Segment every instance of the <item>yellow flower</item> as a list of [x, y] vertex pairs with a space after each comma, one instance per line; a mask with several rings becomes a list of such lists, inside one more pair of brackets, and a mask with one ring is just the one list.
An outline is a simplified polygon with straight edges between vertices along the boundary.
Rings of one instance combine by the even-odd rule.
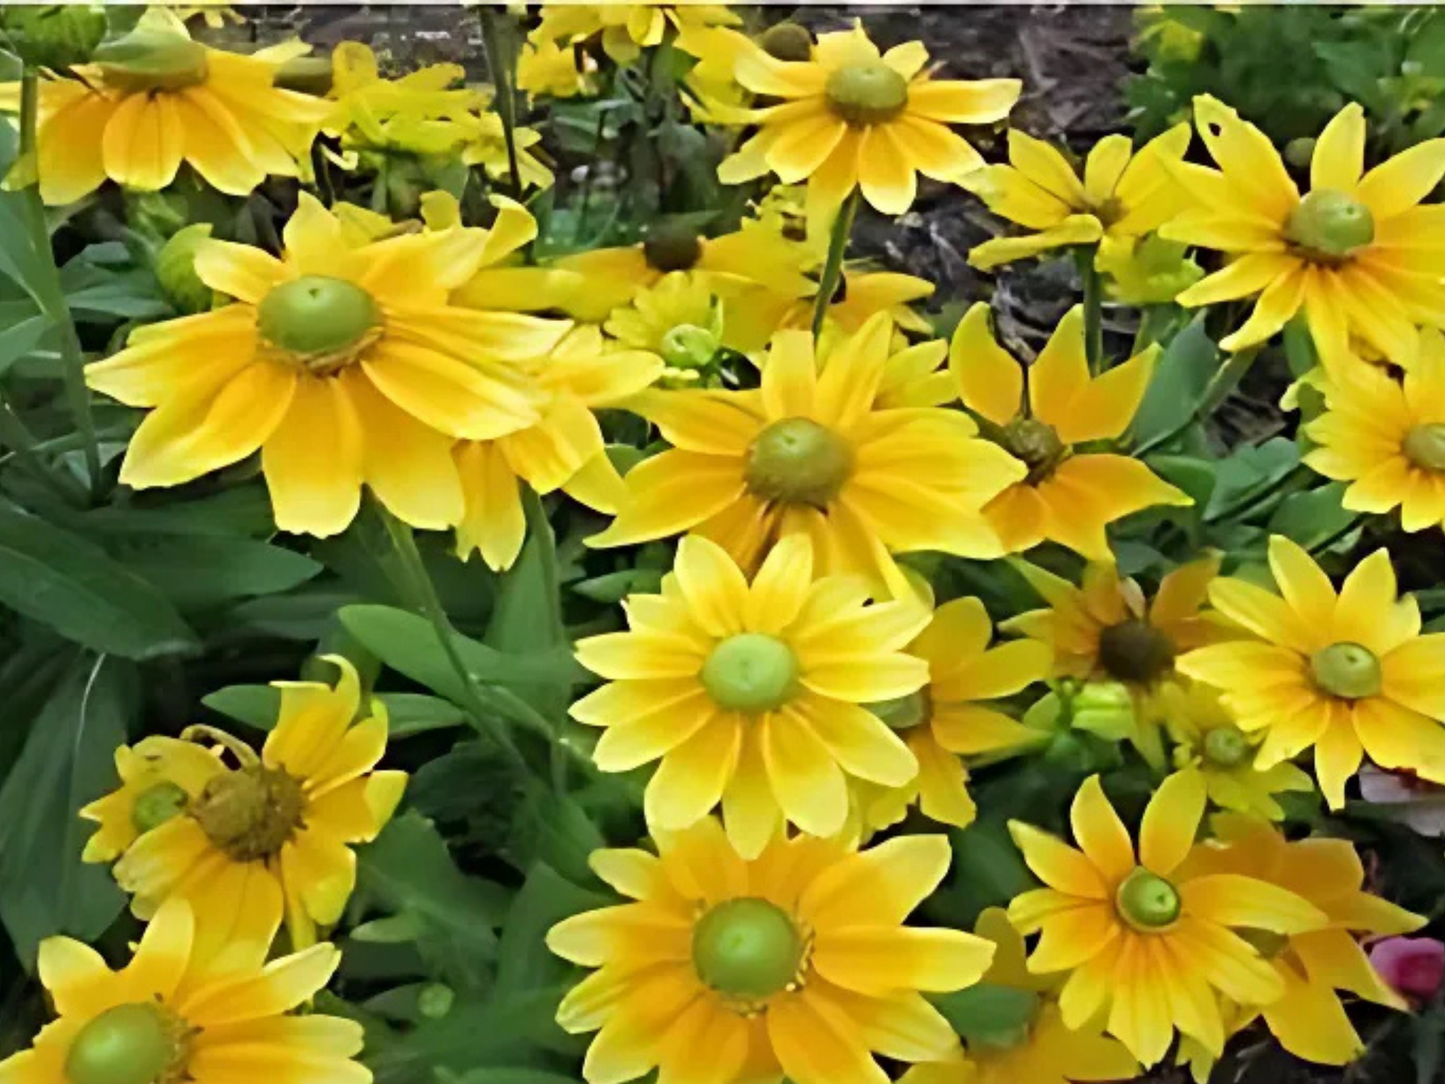
[[1178, 304], [1192, 307], [1259, 295], [1250, 319], [1220, 343], [1232, 352], [1266, 341], [1303, 307], [1314, 339], [1327, 362], [1347, 348], [1350, 335], [1358, 336], [1384, 356], [1406, 368], [1415, 360], [1418, 323], [1441, 324], [1445, 311], [1445, 207], [1419, 205], [1445, 175], [1445, 138], [1424, 141], [1362, 175], [1366, 127], [1361, 105], [1347, 104], [1323, 130], [1313, 151], [1309, 191], [1303, 198], [1266, 135], [1207, 94], [1195, 99], [1196, 125], [1219, 170], [1185, 164], [1174, 169], [1196, 205], [1159, 231], [1165, 237], [1229, 253], [1229, 264], [1177, 297]]
[[1106, 236], [1101, 241], [1095, 261], [1096, 269], [1110, 277], [1106, 287], [1110, 297], [1123, 304], [1137, 307], [1167, 304], [1203, 277], [1204, 273], [1197, 263], [1187, 255], [1188, 249], [1182, 242], [1169, 241], [1155, 233], [1142, 238], [1128, 238], [1117, 242]]
[[[936, 288], [926, 280], [906, 274], [845, 268], [836, 291], [825, 311], [823, 338], [826, 343], [836, 334], [853, 335], [876, 314], [883, 313], [902, 331], [933, 335], [932, 325], [911, 308], [911, 303], [931, 297]], [[814, 298], [800, 298], [760, 288], [744, 292], [730, 312], [729, 323], [743, 350], [763, 347], [774, 332], [785, 329], [810, 330], [815, 306]], [[951, 387], [942, 397], [926, 403], [914, 401], [892, 405], [937, 405], [958, 397]], [[939, 374], [938, 380], [952, 385], [946, 374]], [[930, 374], [942, 360], [942, 354], [930, 367]]]
[[1384, 514], [1399, 508], [1401, 525], [1408, 533], [1445, 525], [1445, 426], [1445, 402], [1438, 393], [1445, 384], [1445, 336], [1432, 329], [1422, 332], [1417, 360], [1399, 383], [1374, 365], [1354, 364], [1330, 372], [1326, 411], [1303, 427], [1305, 434], [1317, 445], [1305, 454], [1303, 462], [1327, 477], [1349, 482], [1341, 501], [1348, 510]]
[[1238, 726], [1232, 713], [1221, 703], [1217, 692], [1200, 682], [1169, 683], [1160, 689], [1158, 702], [1165, 725], [1176, 744], [1172, 754], [1176, 768], [1195, 768], [1204, 777], [1210, 801], [1222, 809], [1252, 814], [1278, 821], [1286, 814], [1273, 795], [1285, 791], [1312, 792], [1315, 783], [1302, 769], [1286, 760], [1262, 771], [1255, 762], [1261, 738], [1245, 734]]
[[[1379, 937], [1413, 932], [1425, 925], [1425, 919], [1362, 890], [1365, 872], [1350, 841], [1317, 837], [1291, 842], [1267, 823], [1244, 815], [1216, 815], [1211, 822], [1218, 841], [1198, 846], [1186, 864], [1197, 875], [1242, 876], [1275, 885], [1309, 901], [1329, 918], [1326, 929], [1292, 932], [1268, 943], [1270, 963], [1286, 988], [1283, 997], [1257, 1010], [1281, 1045], [1295, 1055], [1317, 1063], [1343, 1066], [1364, 1054], [1365, 1047], [1342, 1006], [1337, 989], [1399, 1011], [1409, 1007], [1378, 975], [1354, 934]], [[1240, 1013], [1239, 1027], [1249, 1023], [1254, 1013]]]
[[457, 554], [464, 560], [476, 549], [494, 571], [509, 568], [519, 555], [526, 532], [519, 485], [524, 482], [540, 495], [560, 489], [599, 511], [612, 512], [625, 494], [624, 483], [608, 459], [602, 432], [592, 410], [616, 403], [652, 384], [664, 371], [661, 359], [647, 352], [608, 350], [597, 327], [576, 328], [539, 366], [536, 379], [544, 398], [537, 423], [494, 440], [459, 442], [453, 453], [466, 498], [465, 514], [457, 528]]
[[523, 45], [517, 63], [517, 87], [532, 97], [546, 96], [562, 98], [590, 95], [596, 91], [593, 81], [597, 66], [593, 60], [570, 46], [559, 46], [554, 40], [534, 39]]
[[1093, 1020], [1077, 1031], [1065, 1027], [1053, 988], [1058, 985], [1058, 979], [1031, 974], [1026, 967], [1024, 941], [1000, 908], [989, 908], [981, 912], [974, 931], [996, 945], [993, 962], [982, 981], [985, 986], [1004, 987], [1034, 995], [1036, 1005], [1023, 1033], [1007, 1044], [1005, 1036], [990, 1036], [990, 1041], [969, 1044], [967, 1061], [914, 1066], [902, 1078], [899, 1084], [1065, 1084], [1129, 1080], [1139, 1075], [1139, 1064], [1117, 1040], [1102, 1034], [1102, 1021]]
[[79, 810], [81, 817], [101, 825], [84, 846], [83, 859], [88, 862], [113, 862], [144, 833], [198, 800], [211, 779], [225, 770], [219, 755], [194, 743], [163, 736], [148, 736], [134, 746], [120, 746], [113, 757], [121, 788]]
[[1290, 934], [1323, 928], [1329, 919], [1322, 911], [1292, 892], [1241, 874], [1194, 872], [1185, 865], [1206, 805], [1205, 781], [1195, 772], [1179, 772], [1159, 786], [1143, 815], [1137, 860], [1131, 838], [1094, 775], [1085, 782], [1072, 803], [1071, 822], [1078, 849], [1017, 820], [1009, 826], [1030, 868], [1048, 887], [1022, 893], [1009, 904], [1009, 918], [1022, 934], [1043, 933], [1027, 963], [1033, 973], [1070, 972], [1058, 995], [1064, 1025], [1076, 1029], [1107, 1013], [1106, 1029], [1147, 1067], [1162, 1060], [1177, 1029], [1218, 1055], [1226, 1040], [1217, 995], [1248, 1006], [1273, 1003], [1285, 992], [1282, 980], [1260, 953], [1234, 930], [1240, 928]]
[[949, 364], [958, 381], [963, 403], [994, 427], [1005, 447], [1025, 462], [1029, 473], [986, 506], [985, 513], [1009, 552], [1021, 552], [1050, 539], [1096, 562], [1113, 560], [1104, 528], [1119, 518], [1155, 505], [1187, 505], [1193, 502], [1185, 493], [1157, 478], [1144, 463], [1124, 455], [1088, 449], [1092, 444], [1107, 447], [1123, 439], [1149, 383], [1159, 350], [1154, 346], [1098, 376], [1091, 376], [1085, 355], [1083, 312], [1077, 305], [1065, 315], [1036, 361], [1025, 368], [998, 345], [989, 327], [989, 307], [981, 301], [972, 307], [954, 332]]
[[[510, 178], [510, 159], [506, 148], [505, 127], [500, 115], [491, 111], [483, 111], [462, 121], [463, 142], [459, 153], [465, 165], [481, 165], [493, 181]], [[530, 150], [542, 141], [542, 134], [536, 130], [518, 126], [513, 131], [519, 178], [524, 188], [549, 188], [554, 180], [553, 172]]]
[[873, 404], [890, 356], [893, 324], [880, 313], [856, 335], [835, 347], [820, 375], [810, 334], [799, 331], [778, 332], [763, 368], [761, 389], [744, 391], [649, 391], [635, 398], [629, 407], [657, 424], [673, 448], [643, 461], [627, 474], [628, 496], [612, 525], [589, 543], [598, 546], [630, 544], [694, 530], [722, 544], [740, 565], [751, 571], [779, 536], [810, 535], [821, 571], [863, 573], [895, 594], [912, 594], [891, 554], [926, 549], [979, 558], [999, 555], [999, 543], [978, 508], [1025, 473], [1023, 465], [993, 444], [977, 439], [975, 424], [961, 412], [930, 408], [883, 410]]
[[396, 144], [393, 121], [461, 120], [482, 106], [485, 98], [476, 91], [464, 87], [465, 70], [457, 64], [428, 65], [392, 81], [381, 77], [377, 59], [371, 47], [361, 42], [341, 42], [332, 53], [332, 87], [329, 95], [335, 104], [325, 126], [329, 133], [345, 137], [347, 144], [381, 148]]
[[[269, 175], [297, 177], [309, 168], [309, 150], [317, 130], [331, 108], [324, 100], [272, 86], [276, 70], [307, 47], [285, 43], [244, 56], [213, 49], [191, 40], [183, 22], [167, 8], [149, 8], [129, 35], [96, 48], [93, 63], [72, 69], [79, 78], [45, 78], [40, 87], [37, 169], [41, 196], [47, 204], [69, 204], [89, 194], [108, 178], [128, 188], [157, 191], [171, 184], [184, 160], [211, 186], [231, 195], [247, 195]], [[0, 84], [0, 111], [17, 112], [20, 104], [19, 83]]]
[[775, 1081], [784, 1075], [796, 1084], [847, 1084], [887, 1080], [873, 1053], [903, 1062], [942, 1059], [958, 1046], [953, 1029], [919, 992], [951, 991], [977, 983], [993, 956], [993, 944], [963, 931], [903, 925], [905, 919], [944, 879], [952, 854], [944, 836], [902, 836], [860, 853], [838, 841], [779, 836], [754, 860], [741, 859], [711, 817], [682, 833], [654, 831], [661, 857], [638, 850], [596, 850], [590, 861], [597, 874], [633, 902], [583, 913], [553, 926], [546, 940], [553, 953], [596, 969], [563, 999], [557, 1019], [571, 1033], [596, 1031], [582, 1073], [589, 1084], [622, 1084], [660, 1067], [660, 1080]]
[[928, 663], [929, 683], [905, 697], [869, 707], [904, 739], [920, 765], [916, 778], [901, 787], [884, 788], [872, 783], [856, 784], [864, 801], [863, 818], [867, 828], [880, 829], [901, 820], [908, 806], [916, 801], [925, 817], [964, 828], [974, 820], [975, 805], [966, 788], [968, 774], [960, 756], [993, 754], [1034, 744], [1047, 736], [1012, 719], [989, 702], [1013, 695], [1048, 675], [1052, 652], [1044, 645], [1027, 640], [989, 646], [993, 628], [983, 604], [976, 598], [959, 598], [937, 607], [928, 625], [904, 650]]
[[818, 837], [839, 833], [848, 812], [847, 777], [854, 776], [889, 786], [904, 785], [918, 774], [918, 762], [899, 736], [862, 705], [910, 695], [928, 682], [928, 663], [901, 652], [929, 620], [917, 599], [869, 604], [867, 586], [857, 577], [823, 577], [814, 582], [814, 552], [806, 537], [793, 536], [776, 544], [751, 583], [724, 550], [706, 539], [692, 534], [680, 542], [673, 572], [663, 580], [662, 595], [629, 595], [626, 606], [631, 631], [592, 636], [577, 643], [577, 659], [609, 682], [573, 705], [570, 714], [583, 724], [605, 728], [593, 755], [602, 771], [625, 771], [662, 759], [645, 792], [645, 809], [652, 828], [678, 830], [699, 821], [721, 801], [729, 836], [744, 855], [755, 857], [785, 820]]
[[[133, 894], [132, 911], [141, 918], [152, 917], [167, 900], [186, 899], [204, 919], [196, 939], [208, 952], [231, 941], [254, 940], [268, 945], [284, 914], [293, 946], [314, 944], [317, 926], [337, 923], [355, 882], [355, 858], [348, 845], [373, 839], [390, 818], [406, 784], [405, 772], [373, 770], [385, 751], [388, 721], [379, 702], [363, 703], [356, 669], [341, 656], [324, 656], [342, 672], [336, 688], [309, 682], [276, 683], [281, 692], [280, 716], [259, 757], [234, 738], [225, 742], [242, 763], [210, 777], [199, 795], [174, 802], [126, 850], [112, 869], [120, 887]], [[151, 801], [181, 779], [172, 777], [139, 796], [137, 803]], [[85, 813], [94, 817], [102, 807], [98, 802]]]
[[120, 480], [136, 488], [177, 485], [262, 451], [262, 465], [280, 529], [323, 536], [339, 533], [354, 519], [365, 483], [392, 512], [414, 526], [442, 530], [463, 515], [463, 492], [450, 458], [453, 439], [493, 439], [537, 423], [544, 399], [518, 364], [547, 354], [570, 328], [567, 322], [499, 312], [474, 312], [448, 304], [448, 292], [467, 281], [509, 232], [455, 229], [402, 235], [359, 246], [347, 243], [339, 219], [306, 193], [284, 230], [285, 254], [280, 260], [257, 248], [212, 240], [199, 245], [194, 267], [203, 283], [237, 301], [215, 311], [136, 329], [122, 353], [87, 367], [89, 385], [131, 406], [154, 408], [131, 438]]
[[1433, 782], [1445, 782], [1445, 693], [1437, 677], [1445, 668], [1445, 634], [1420, 635], [1420, 613], [1413, 596], [1399, 597], [1389, 553], [1381, 548], [1354, 568], [1337, 595], [1329, 579], [1305, 550], [1283, 536], [1272, 536], [1268, 562], [1283, 597], [1241, 579], [1219, 579], [1209, 588], [1212, 606], [1248, 633], [1247, 639], [1199, 648], [1178, 660], [1179, 671], [1223, 690], [1222, 700], [1245, 732], [1265, 731], [1255, 766], [1266, 770], [1314, 746], [1316, 777], [1332, 809], [1343, 805], [1345, 783], [1355, 773], [1365, 752], [1382, 768], [1407, 768]]
[[858, 22], [850, 31], [820, 34], [811, 61], [780, 61], [757, 46], [736, 61], [737, 82], [753, 93], [783, 100], [779, 104], [752, 110], [716, 110], [719, 119], [757, 126], [759, 130], [719, 167], [719, 179], [726, 184], [744, 183], [772, 171], [785, 185], [808, 181], [807, 204], [810, 233], [825, 225], [857, 186], [870, 204], [884, 214], [901, 215], [914, 203], [918, 173], [954, 183], [985, 164], [976, 150], [946, 126], [953, 123], [990, 124], [1005, 119], [1020, 94], [1019, 80], [942, 81], [932, 79], [925, 47], [915, 40], [881, 54]]
[[600, 34], [603, 49], [612, 60], [619, 64], [628, 64], [639, 56], [642, 48], [661, 45], [669, 25], [679, 30], [716, 25], [736, 25], [742, 21], [723, 4], [690, 3], [685, 1], [680, 3], [615, 3], [595, 4], [543, 3], [541, 23], [528, 37], [533, 41], [564, 41], [574, 45]]
[[1171, 128], [1135, 153], [1128, 135], [1105, 136], [1088, 154], [1081, 180], [1072, 164], [1055, 148], [1014, 128], [1008, 134], [1010, 165], [985, 166], [959, 183], [981, 197], [995, 214], [1038, 232], [1020, 237], [993, 239], [970, 250], [969, 263], [983, 270], [1059, 247], [1100, 242], [1105, 237], [1117, 242], [1140, 238], [1174, 217], [1188, 201], [1165, 165], [1181, 161], [1191, 139], [1188, 123]]
[[158, 910], [126, 967], [113, 972], [92, 948], [66, 937], [47, 938], [39, 947], [38, 974], [59, 1017], [40, 1031], [31, 1047], [0, 1062], [0, 1079], [9, 1084], [122, 1084], [135, 1081], [193, 1081], [197, 1084], [222, 1084], [238, 1080], [324, 1080], [338, 1084], [370, 1084], [371, 1072], [351, 1059], [362, 1051], [363, 1029], [356, 1021], [318, 1014], [284, 1015], [308, 1002], [326, 984], [340, 962], [339, 950], [327, 943], [266, 963], [267, 944], [250, 941], [230, 946], [223, 966], [196, 950], [196, 920], [185, 902], [175, 901]]
[[708, 123], [712, 116], [712, 103], [720, 102], [732, 106], [742, 105], [747, 93], [736, 82], [734, 75], [737, 60], [753, 48], [753, 42], [748, 36], [728, 26], [694, 23], [680, 29], [673, 43], [674, 48], [696, 59], [686, 78], [686, 84], [691, 93], [683, 96], [695, 120], [700, 123]]
[[729, 341], [724, 304], [713, 292], [706, 278], [692, 272], [680, 271], [666, 274], [653, 286], [638, 291], [629, 304], [613, 310], [605, 325], [606, 332], [628, 347], [657, 353], [667, 363], [669, 376], [679, 380], [697, 380], [700, 371], [710, 366], [720, 350], [726, 346], [737, 349], [736, 340]]

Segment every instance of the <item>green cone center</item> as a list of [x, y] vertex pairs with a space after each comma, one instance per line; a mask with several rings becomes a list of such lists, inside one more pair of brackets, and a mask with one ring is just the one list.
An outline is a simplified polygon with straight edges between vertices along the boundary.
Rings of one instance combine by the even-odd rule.
[[1052, 426], [1033, 418], [1016, 418], [1004, 428], [1003, 446], [1029, 468], [1027, 482], [1034, 484], [1049, 477], [1066, 456], [1067, 447]]
[[676, 221], [657, 223], [649, 229], [643, 244], [643, 252], [647, 264], [654, 269], [664, 273], [692, 269], [702, 257], [703, 246], [700, 234], [691, 226]]
[[1165, 879], [1141, 867], [1135, 869], [1121, 884], [1116, 894], [1116, 906], [1122, 918], [1130, 925], [1142, 931], [1155, 931], [1169, 926], [1177, 920], [1181, 911], [1181, 899], [1175, 887]]
[[1139, 684], [1150, 684], [1173, 670], [1175, 656], [1174, 646], [1168, 637], [1142, 620], [1132, 618], [1101, 630], [1099, 641], [1099, 663], [1110, 676], [1117, 681]]
[[806, 62], [811, 59], [814, 41], [811, 34], [806, 28], [795, 22], [785, 21], [776, 24], [763, 33], [757, 40], [763, 50], [777, 60], [788, 62]]
[[1245, 764], [1251, 757], [1252, 749], [1245, 735], [1234, 726], [1222, 726], [1211, 730], [1205, 735], [1203, 746], [1204, 758], [1209, 765], [1222, 768], [1233, 768]]
[[829, 75], [825, 85], [826, 100], [834, 114], [854, 126], [881, 124], [893, 119], [903, 112], [908, 102], [908, 84], [905, 78], [882, 61], [839, 67]]
[[1289, 217], [1284, 230], [1285, 238], [1308, 255], [1328, 262], [1342, 259], [1361, 247], [1368, 245], [1374, 240], [1375, 228], [1372, 214], [1365, 204], [1338, 190], [1320, 189], [1307, 194]]
[[712, 361], [721, 345], [718, 336], [708, 329], [692, 324], [680, 324], [670, 329], [661, 339], [660, 352], [663, 358], [670, 366], [687, 369], [699, 369], [707, 367]]
[[762, 999], [782, 991], [795, 980], [802, 960], [803, 940], [792, 918], [775, 904], [761, 898], [745, 897], [725, 901], [708, 910], [693, 928], [692, 955], [695, 971], [704, 984], [729, 997], [750, 1000]]
[[189, 799], [186, 791], [175, 782], [161, 781], [141, 792], [137, 797], [131, 811], [132, 824], [138, 834], [143, 834], [163, 824], [184, 812]]
[[138, 1002], [115, 1006], [96, 1016], [83, 1026], [72, 1041], [64, 1065], [64, 1076], [72, 1084], [156, 1084], [170, 1078], [173, 1064], [182, 1054], [175, 1033], [163, 1009], [154, 1003]]
[[932, 700], [928, 685], [923, 688], [905, 696], [886, 701], [865, 705], [869, 710], [890, 728], [899, 731], [908, 730], [931, 721], [933, 710]]
[[300, 783], [285, 772], [257, 765], [222, 774], [210, 780], [191, 812], [213, 844], [237, 862], [271, 859], [302, 825], [305, 802]]
[[310, 370], [335, 369], [333, 362], [361, 344], [381, 321], [379, 309], [369, 293], [350, 281], [322, 275], [309, 275], [271, 289], [258, 305], [258, 326], [261, 337], [268, 343], [296, 357]]
[[798, 674], [797, 658], [791, 648], [779, 638], [763, 633], [742, 633], [723, 640], [714, 647], [703, 665], [699, 679], [716, 704], [727, 710], [747, 712], [763, 712], [779, 708], [793, 696]]
[[766, 500], [823, 507], [837, 497], [852, 471], [853, 455], [847, 443], [833, 431], [808, 418], [794, 417], [772, 423], [760, 432], [747, 451], [744, 476], [749, 491]]
[[1407, 433], [1403, 442], [1402, 450], [1407, 459], [1414, 465], [1422, 469], [1434, 472], [1445, 472], [1445, 424], [1433, 423], [1413, 426]]
[[102, 43], [93, 51], [92, 58], [100, 67], [107, 85], [126, 91], [176, 90], [205, 83], [208, 73], [207, 49], [186, 36], [161, 30], [137, 28], [122, 37]]
[[1331, 695], [1350, 701], [1375, 695], [1381, 690], [1382, 676], [1380, 662], [1374, 653], [1362, 645], [1351, 642], [1338, 642], [1315, 653], [1310, 660], [1311, 675], [1318, 688]]

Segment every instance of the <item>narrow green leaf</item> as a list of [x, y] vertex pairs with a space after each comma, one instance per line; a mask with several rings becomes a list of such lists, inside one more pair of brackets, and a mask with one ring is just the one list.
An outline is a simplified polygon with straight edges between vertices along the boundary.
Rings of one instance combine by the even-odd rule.
[[245, 538], [175, 534], [129, 535], [112, 543], [109, 550], [121, 564], [158, 586], [181, 612], [196, 612], [233, 599], [283, 593], [313, 578], [322, 571], [322, 566], [305, 555], [260, 541]]
[[513, 899], [501, 931], [495, 993], [500, 998], [564, 981], [571, 966], [551, 954], [545, 943], [546, 932], [556, 923], [575, 914], [616, 904], [618, 900], [582, 888], [563, 877], [545, 863], [538, 863], [532, 867], [522, 888]]
[[1133, 422], [1133, 432], [1137, 444], [1146, 444], [1176, 429], [1187, 421], [1219, 368], [1219, 349], [1204, 330], [1204, 319], [1201, 315], [1176, 335], [1160, 357]]
[[256, 728], [269, 731], [275, 726], [280, 709], [281, 695], [279, 690], [268, 685], [237, 685], [223, 688], [203, 697], [201, 702], [204, 706], [229, 718]]

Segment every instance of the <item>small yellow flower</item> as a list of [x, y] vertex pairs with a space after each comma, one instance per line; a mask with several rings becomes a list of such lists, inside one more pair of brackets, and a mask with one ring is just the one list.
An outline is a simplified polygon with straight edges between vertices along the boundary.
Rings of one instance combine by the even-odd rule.
[[1246, 733], [1265, 732], [1255, 765], [1266, 770], [1314, 746], [1316, 777], [1331, 808], [1343, 806], [1345, 786], [1366, 753], [1382, 768], [1407, 768], [1433, 782], [1445, 782], [1445, 693], [1437, 677], [1445, 668], [1445, 634], [1421, 634], [1420, 612], [1413, 596], [1399, 597], [1390, 554], [1381, 548], [1355, 567], [1337, 594], [1326, 575], [1304, 549], [1282, 535], [1270, 538], [1269, 563], [1281, 595], [1240, 579], [1218, 579], [1209, 588], [1212, 606], [1246, 632], [1246, 639], [1198, 648], [1178, 660], [1179, 671], [1222, 690], [1222, 700]]
[[82, 858], [88, 862], [113, 862], [143, 834], [198, 800], [211, 779], [225, 770], [218, 754], [192, 742], [161, 736], [148, 736], [134, 746], [120, 746], [113, 759], [122, 787], [80, 810], [80, 816], [101, 825], [87, 842]]
[[692, 28], [720, 25], [737, 25], [742, 20], [723, 4], [646, 2], [593, 4], [543, 3], [541, 23], [529, 36], [530, 41], [562, 41], [577, 45], [599, 34], [604, 51], [617, 64], [629, 64], [639, 56], [642, 48], [661, 45], [669, 27], [682, 31]]
[[1159, 348], [1153, 347], [1098, 376], [1091, 376], [1085, 355], [1083, 311], [1077, 305], [1064, 316], [1038, 359], [1026, 368], [1000, 347], [990, 330], [988, 304], [979, 302], [966, 313], [951, 342], [950, 365], [958, 381], [963, 404], [993, 426], [1004, 447], [1026, 463], [1029, 472], [984, 509], [1008, 552], [1021, 552], [1050, 539], [1096, 562], [1113, 560], [1104, 528], [1119, 518], [1155, 505], [1187, 505], [1193, 502], [1185, 493], [1159, 479], [1143, 462], [1105, 450], [1123, 438], [1150, 382]]
[[1108, 135], [1093, 147], [1085, 162], [1082, 180], [1073, 165], [1055, 148], [1014, 128], [1008, 134], [1010, 165], [985, 166], [959, 183], [981, 197], [995, 214], [1038, 232], [1020, 237], [993, 239], [970, 250], [969, 263], [984, 270], [1060, 247], [1097, 243], [1106, 237], [1117, 243], [1140, 238], [1174, 217], [1189, 202], [1165, 164], [1181, 161], [1190, 141], [1189, 124], [1181, 124], [1159, 136], [1135, 153], [1128, 135]]
[[796, 1084], [886, 1081], [874, 1053], [905, 1062], [947, 1058], [959, 1044], [951, 1026], [919, 992], [951, 991], [973, 985], [989, 966], [995, 947], [982, 938], [957, 930], [903, 925], [905, 918], [944, 880], [952, 854], [945, 836], [906, 836], [861, 852], [834, 840], [778, 836], [752, 861], [738, 856], [715, 821], [709, 817], [681, 834], [654, 830], [660, 857], [638, 850], [596, 850], [590, 860], [596, 874], [633, 902], [580, 914], [553, 926], [546, 941], [554, 953], [595, 970], [563, 999], [557, 1019], [569, 1033], [595, 1032], [582, 1072], [589, 1084], [621, 1084], [660, 1068], [660, 1080], [776, 1081], [784, 1075]]
[[267, 943], [242, 942], [229, 945], [224, 958], [207, 957], [198, 950], [197, 922], [211, 921], [177, 899], [159, 908], [125, 967], [113, 972], [92, 948], [66, 937], [49, 937], [39, 947], [38, 972], [58, 1018], [39, 1032], [32, 1046], [0, 1062], [0, 1079], [9, 1084], [125, 1084], [142, 1081], [220, 1084], [237, 1080], [300, 1080], [302, 1074], [334, 1084], [370, 1084], [371, 1071], [352, 1060], [362, 1049], [363, 1029], [356, 1021], [319, 1014], [285, 1015], [309, 1002], [336, 970], [341, 953], [326, 943], [266, 963]]
[[362, 42], [341, 42], [332, 53], [332, 83], [330, 95], [335, 104], [325, 126], [329, 133], [343, 137], [347, 145], [380, 148], [400, 145], [396, 139], [396, 121], [461, 120], [482, 106], [484, 99], [477, 91], [464, 87], [465, 71], [459, 64], [428, 65], [394, 80], [382, 78], [374, 51]]
[[1085, 782], [1072, 803], [1071, 822], [1078, 849], [1016, 820], [1009, 827], [1030, 868], [1048, 886], [1020, 894], [1009, 904], [1009, 918], [1022, 934], [1042, 933], [1027, 963], [1034, 974], [1069, 973], [1058, 995], [1063, 1024], [1075, 1030], [1098, 1018], [1146, 1067], [1158, 1063], [1169, 1050], [1176, 1028], [1218, 1056], [1226, 1038], [1218, 1000], [1220, 994], [1242, 1005], [1265, 1005], [1279, 1000], [1285, 985], [1270, 963], [1235, 929], [1264, 930], [1287, 935], [1325, 928], [1329, 916], [1293, 892], [1245, 875], [1192, 870], [1186, 863], [1206, 806], [1205, 782], [1196, 772], [1175, 773], [1158, 788], [1143, 815], [1137, 859], [1130, 836], [1094, 775]]
[[714, 294], [706, 278], [691, 272], [679, 271], [664, 275], [654, 286], [638, 291], [629, 304], [613, 310], [605, 325], [605, 331], [626, 346], [659, 354], [669, 366], [669, 375], [685, 380], [697, 378], [699, 370], [707, 368], [723, 347], [737, 348], [736, 341], [728, 342], [724, 303]]
[[1101, 240], [1095, 263], [1097, 269], [1109, 277], [1105, 288], [1111, 298], [1123, 304], [1137, 307], [1168, 304], [1205, 275], [1201, 267], [1188, 256], [1188, 247], [1181, 242], [1166, 240], [1155, 233], [1142, 238], [1128, 238], [1117, 242], [1106, 236]]
[[591, 95], [596, 91], [593, 80], [596, 70], [596, 62], [570, 45], [563, 46], [550, 39], [534, 39], [523, 45], [517, 63], [517, 87], [532, 97], [548, 96], [558, 98], [568, 98]]

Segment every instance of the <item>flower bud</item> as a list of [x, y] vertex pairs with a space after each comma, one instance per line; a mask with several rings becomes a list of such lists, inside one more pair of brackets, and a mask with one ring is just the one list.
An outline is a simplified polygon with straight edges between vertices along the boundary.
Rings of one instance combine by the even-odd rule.
[[103, 42], [94, 50], [93, 59], [100, 67], [107, 84], [128, 91], [176, 90], [203, 83], [209, 73], [206, 48], [183, 34], [141, 25], [121, 37]]
[[1416, 938], [1395, 936], [1383, 939], [1372, 946], [1369, 951], [1370, 963], [1386, 984], [1404, 997], [1427, 1002], [1436, 995], [1445, 979], [1445, 944], [1433, 938], [1423, 937]]
[[1073, 712], [1072, 723], [1074, 727], [1113, 741], [1129, 739], [1135, 732], [1136, 721], [1132, 696], [1128, 688], [1118, 682], [1090, 682], [1085, 684], [1072, 701]]
[[197, 275], [194, 265], [196, 255], [200, 247], [211, 238], [212, 227], [210, 223], [198, 223], [181, 228], [162, 247], [156, 259], [156, 274], [163, 291], [175, 307], [183, 313], [189, 314], [207, 311], [212, 307], [213, 292]]
[[85, 4], [71, 5], [48, 4], [34, 6], [0, 5], [0, 28], [22, 60], [32, 65], [59, 70], [87, 62], [105, 35], [106, 18], [102, 7]]

